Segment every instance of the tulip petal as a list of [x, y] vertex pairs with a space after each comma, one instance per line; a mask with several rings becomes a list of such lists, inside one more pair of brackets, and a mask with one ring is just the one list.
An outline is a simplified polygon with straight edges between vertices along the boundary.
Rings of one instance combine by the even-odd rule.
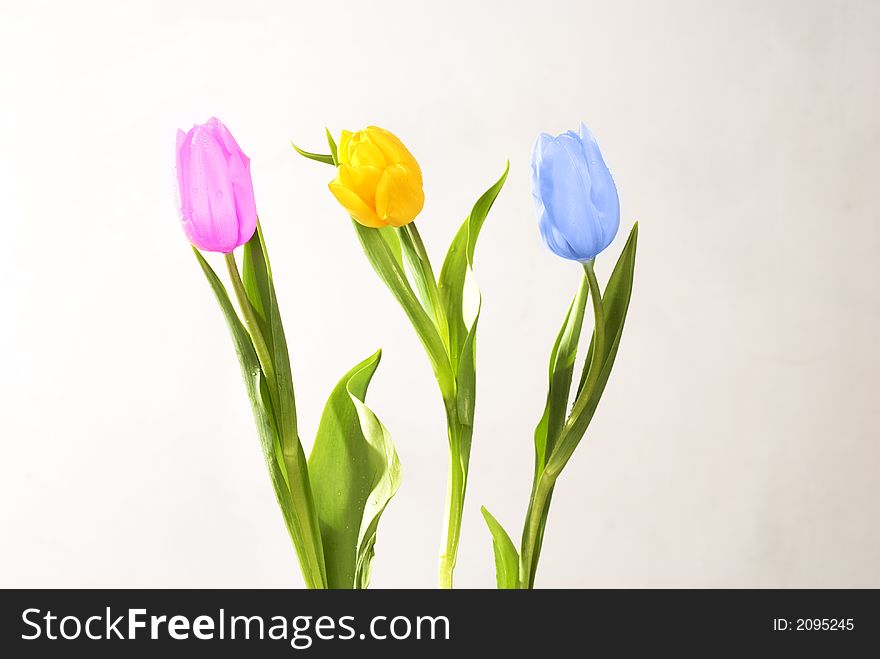
[[546, 245], [557, 255], [570, 260], [580, 260], [577, 253], [568, 242], [565, 237], [548, 219], [544, 214], [539, 224], [540, 231]]
[[357, 167], [370, 166], [382, 169], [388, 164], [381, 150], [375, 145], [371, 143], [362, 131], [355, 134], [351, 141], [351, 145], [349, 149], [349, 160], [351, 165]]
[[619, 228], [620, 217], [619, 198], [615, 183], [601, 153], [599, 146], [595, 137], [583, 122], [578, 133], [583, 146], [589, 166], [592, 183], [590, 194], [594, 205], [597, 210], [600, 222], [603, 228], [603, 241], [606, 247], [612, 242]]
[[249, 165], [250, 160], [243, 152], [230, 132], [220, 121], [215, 118], [211, 118], [206, 124], [212, 126], [214, 136], [219, 145], [224, 149], [228, 157], [236, 155], [243, 161], [245, 165]]
[[[537, 179], [538, 189], [536, 196], [541, 200], [545, 209], [544, 225], [554, 230], [545, 232], [545, 239], [552, 248], [554, 244], [559, 248], [558, 255], [571, 259], [570, 253], [581, 254], [585, 260], [595, 255], [598, 227], [581, 174], [572, 160], [572, 156], [557, 137], [545, 142]], [[564, 242], [571, 247], [565, 250], [559, 242], [559, 236], [564, 236]]]
[[211, 131], [198, 125], [193, 134], [190, 149], [188, 171], [189, 191], [191, 206], [191, 224], [196, 238], [202, 248], [212, 251], [229, 252], [236, 246], [239, 231], [234, 206], [234, 198], [228, 175], [228, 166], [221, 147], [214, 138]]
[[389, 164], [403, 164], [411, 175], [418, 177], [420, 186], [422, 181], [422, 174], [419, 165], [413, 156], [397, 136], [387, 130], [374, 126], [369, 126], [364, 131], [368, 136], [371, 142], [381, 150]]
[[400, 227], [412, 222], [421, 211], [424, 204], [424, 194], [421, 183], [421, 178], [401, 164], [397, 164], [386, 168], [383, 172], [376, 190], [376, 213], [381, 220], [396, 227]]
[[257, 224], [257, 215], [252, 180], [249, 169], [249, 159], [240, 152], [230, 157], [228, 169], [229, 180], [231, 184], [236, 218], [238, 223], [238, 230], [237, 245], [244, 244], [253, 237]]
[[380, 179], [382, 172], [380, 168], [372, 166], [359, 166], [339, 165], [337, 175], [340, 184], [350, 189], [370, 207], [375, 207], [375, 199], [376, 189]]
[[382, 222], [377, 216], [373, 209], [364, 202], [356, 193], [349, 189], [338, 180], [330, 181], [329, 189], [339, 202], [349, 213], [356, 221], [365, 226], [375, 228], [380, 228], [387, 226], [387, 222]]
[[342, 130], [337, 149], [338, 157], [338, 163], [347, 165], [351, 164], [350, 155], [350, 148], [352, 135], [352, 132], [346, 130]]

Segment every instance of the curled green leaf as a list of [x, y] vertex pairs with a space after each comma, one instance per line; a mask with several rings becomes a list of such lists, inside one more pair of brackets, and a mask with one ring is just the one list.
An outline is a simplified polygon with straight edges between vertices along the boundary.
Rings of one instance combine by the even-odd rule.
[[355, 366], [339, 381], [327, 401], [308, 463], [321, 531], [329, 587], [339, 589], [364, 588], [368, 585], [379, 519], [387, 504], [399, 487], [401, 479], [400, 464], [388, 431], [364, 402], [368, 387], [381, 358], [381, 350]]
[[306, 158], [318, 162], [335, 166], [336, 163], [334, 155], [328, 154], [322, 154], [306, 151], [300, 148], [294, 143], [291, 140], [291, 145], [297, 153]]

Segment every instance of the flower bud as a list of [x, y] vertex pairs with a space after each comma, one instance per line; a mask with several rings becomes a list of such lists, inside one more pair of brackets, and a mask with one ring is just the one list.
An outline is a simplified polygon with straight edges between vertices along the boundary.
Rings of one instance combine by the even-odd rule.
[[586, 126], [581, 124], [579, 132], [569, 131], [555, 137], [542, 132], [537, 139], [532, 156], [532, 190], [539, 222], [540, 231], [545, 242], [554, 253], [564, 258], [582, 262], [591, 260], [611, 243], [619, 228], [619, 199], [613, 179], [603, 159], [595, 138]]
[[242, 151], [226, 127], [217, 118], [211, 118], [204, 124], [194, 126], [187, 134], [178, 129], [176, 145], [176, 163], [181, 219], [185, 233], [193, 245], [202, 250], [227, 253], [250, 240], [256, 230], [257, 216], [248, 157]]
[[331, 192], [356, 221], [365, 226], [377, 228], [388, 226], [401, 227], [413, 221], [423, 208], [424, 200], [421, 169], [413, 156], [396, 136], [381, 128], [372, 126], [354, 133], [343, 131], [338, 147], [338, 159], [337, 176], [329, 185]]

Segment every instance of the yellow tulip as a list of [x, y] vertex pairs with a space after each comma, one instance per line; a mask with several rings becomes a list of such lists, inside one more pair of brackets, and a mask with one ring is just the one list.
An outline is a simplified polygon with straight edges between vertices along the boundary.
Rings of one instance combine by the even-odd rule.
[[356, 221], [367, 227], [380, 228], [387, 226], [401, 227], [412, 222], [421, 211], [424, 204], [423, 182], [420, 167], [413, 156], [396, 136], [386, 130], [370, 125], [366, 129], [353, 133], [343, 130], [338, 147], [338, 161], [337, 176], [329, 185], [330, 191]]

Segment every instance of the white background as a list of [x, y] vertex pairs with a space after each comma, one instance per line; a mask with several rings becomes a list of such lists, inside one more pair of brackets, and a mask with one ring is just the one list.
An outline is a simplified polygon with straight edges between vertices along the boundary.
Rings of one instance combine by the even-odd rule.
[[0, 392], [0, 586], [301, 586], [301, 578], [271, 490], [225, 323], [178, 224], [174, 202], [174, 132], [217, 114], [251, 157], [254, 182], [291, 347], [302, 433], [309, 445], [326, 395], [343, 372], [381, 345], [386, 353], [367, 400], [396, 439], [406, 479], [379, 526], [374, 586], [432, 586], [436, 580], [447, 458], [441, 401], [427, 360], [402, 312], [368, 266], [346, 217], [326, 188], [332, 169], [295, 156], [287, 140], [322, 151], [324, 131], [378, 124], [399, 134], [423, 165], [427, 200], [419, 225], [436, 263], [473, 202], [511, 160], [511, 176], [484, 229], [477, 253], [477, 278], [485, 298], [480, 326], [477, 420], [457, 585], [483, 587], [495, 584], [490, 539], [477, 510], [485, 504], [519, 538], [532, 471], [532, 431], [544, 404], [548, 351], [580, 276], [577, 266], [554, 257], [540, 242], [530, 198], [528, 159], [536, 133], [591, 125], [618, 180], [623, 231], [597, 265], [604, 281], [633, 221], [642, 222], [635, 292], [618, 362], [597, 416], [556, 490], [538, 582], [539, 586], [880, 586], [880, 406], [878, 402], [880, 112], [880, 4], [870, 1], [690, 2], [205, 2], [7, 3], [0, 24], [0, 197], [3, 233]]

